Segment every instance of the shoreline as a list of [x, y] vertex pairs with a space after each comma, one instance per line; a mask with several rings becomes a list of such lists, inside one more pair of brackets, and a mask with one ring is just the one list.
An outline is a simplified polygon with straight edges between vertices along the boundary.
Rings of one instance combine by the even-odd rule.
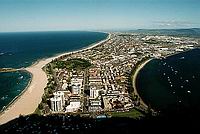
[[183, 53], [191, 51], [196, 49], [200, 49], [198, 48], [191, 48], [193, 49], [184, 50], [184, 51], [171, 54], [164, 57], [164, 59], [169, 58], [169, 57], [177, 55]]
[[137, 95], [140, 100], [141, 101], [139, 101], [141, 106], [143, 107], [141, 108], [147, 109], [148, 107], [148, 105], [144, 102], [140, 96], [136, 87], [136, 80], [139, 73], [144, 66], [152, 60], [154, 59], [152, 58], [147, 60], [146, 60], [137, 66], [135, 71], [133, 75], [132, 76], [132, 84], [134, 91], [133, 90], [134, 95]]
[[111, 34], [109, 33], [107, 33], [108, 35], [105, 39], [91, 44], [86, 47], [81, 48], [78, 50], [71, 51], [58, 54], [52, 57], [40, 59], [38, 60], [28, 67], [24, 68], [24, 70], [29, 72], [31, 75], [31, 79], [29, 83], [23, 91], [12, 101], [9, 104], [0, 114], [0, 125], [1, 125], [8, 122], [9, 121], [18, 117], [21, 115], [25, 115], [32, 114], [36, 109], [42, 100], [42, 96], [44, 93], [44, 88], [46, 87], [47, 83], [48, 82], [46, 73], [44, 72], [42, 68], [47, 64], [53, 60], [62, 56], [74, 53], [78, 53], [83, 51], [91, 49], [109, 40]]

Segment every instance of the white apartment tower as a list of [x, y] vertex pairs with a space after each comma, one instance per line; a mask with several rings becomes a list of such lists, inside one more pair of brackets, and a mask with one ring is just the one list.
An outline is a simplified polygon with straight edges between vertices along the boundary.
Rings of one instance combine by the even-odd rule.
[[53, 112], [57, 112], [62, 111], [65, 104], [64, 92], [60, 91], [56, 91], [58, 92], [53, 93], [54, 97], [50, 99], [51, 104], [51, 108]]
[[54, 97], [50, 99], [51, 103], [51, 107], [52, 111], [57, 112], [62, 111], [63, 107], [62, 109], [62, 101], [61, 97]]
[[95, 87], [91, 87], [90, 90], [90, 98], [93, 98], [94, 99], [98, 97], [99, 95], [99, 90]]
[[60, 91], [55, 92], [53, 93], [54, 97], [61, 97], [61, 105], [64, 106], [65, 105], [65, 101], [64, 92]]

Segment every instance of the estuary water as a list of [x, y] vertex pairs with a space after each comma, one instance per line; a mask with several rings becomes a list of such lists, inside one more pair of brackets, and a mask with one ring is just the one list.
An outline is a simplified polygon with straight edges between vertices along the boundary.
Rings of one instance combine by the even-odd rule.
[[181, 107], [183, 109], [193, 109], [200, 110], [200, 49], [194, 49], [189, 51], [178, 54], [168, 57], [165, 59], [156, 59], [151, 61], [142, 69], [138, 75], [136, 82], [137, 89], [140, 95], [146, 104], [147, 104], [151, 107], [157, 110], [163, 111], [176, 110]]

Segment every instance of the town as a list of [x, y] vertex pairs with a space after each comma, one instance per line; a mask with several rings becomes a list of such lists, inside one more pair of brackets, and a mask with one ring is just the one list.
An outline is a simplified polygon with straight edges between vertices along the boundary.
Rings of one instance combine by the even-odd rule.
[[161, 58], [199, 47], [199, 40], [194, 38], [166, 36], [158, 36], [129, 33], [109, 33], [108, 39], [95, 47], [64, 55], [52, 61], [44, 67], [48, 77], [48, 83], [41, 103], [38, 107], [38, 110], [44, 114], [59, 113], [88, 113], [98, 115], [98, 113], [113, 112], [124, 112], [136, 108], [142, 110], [148, 110], [141, 102], [141, 99], [138, 94], [134, 92], [133, 85], [134, 81], [130, 78], [135, 69], [136, 70], [138, 65], [148, 59]]

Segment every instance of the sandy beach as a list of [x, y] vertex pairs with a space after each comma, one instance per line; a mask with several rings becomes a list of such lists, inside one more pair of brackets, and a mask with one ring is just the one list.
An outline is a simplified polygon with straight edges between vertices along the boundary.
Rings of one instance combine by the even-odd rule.
[[137, 91], [136, 84], [136, 80], [137, 76], [140, 71], [146, 64], [152, 60], [153, 59], [149, 59], [147, 60], [138, 66], [133, 76], [132, 77], [133, 82], [134, 94], [138, 96], [140, 99], [140, 103], [145, 109], [149, 107], [144, 103], [144, 102], [139, 95]]
[[48, 80], [47, 82], [47, 77], [45, 73], [42, 69], [43, 67], [54, 59], [60, 57], [60, 56], [72, 53], [80, 52], [85, 50], [90, 49], [110, 39], [110, 33], [106, 39], [96, 43], [92, 44], [85, 48], [75, 51], [62, 54], [49, 58], [40, 60], [34, 64], [29, 67], [25, 68], [25, 70], [26, 70], [32, 74], [32, 78], [30, 83], [23, 93], [6, 109], [1, 113], [0, 118], [0, 124], [3, 124], [9, 121], [18, 117], [20, 116], [18, 115], [27, 115], [32, 113], [35, 111], [42, 99], [42, 96], [44, 92], [44, 88], [46, 87]]

